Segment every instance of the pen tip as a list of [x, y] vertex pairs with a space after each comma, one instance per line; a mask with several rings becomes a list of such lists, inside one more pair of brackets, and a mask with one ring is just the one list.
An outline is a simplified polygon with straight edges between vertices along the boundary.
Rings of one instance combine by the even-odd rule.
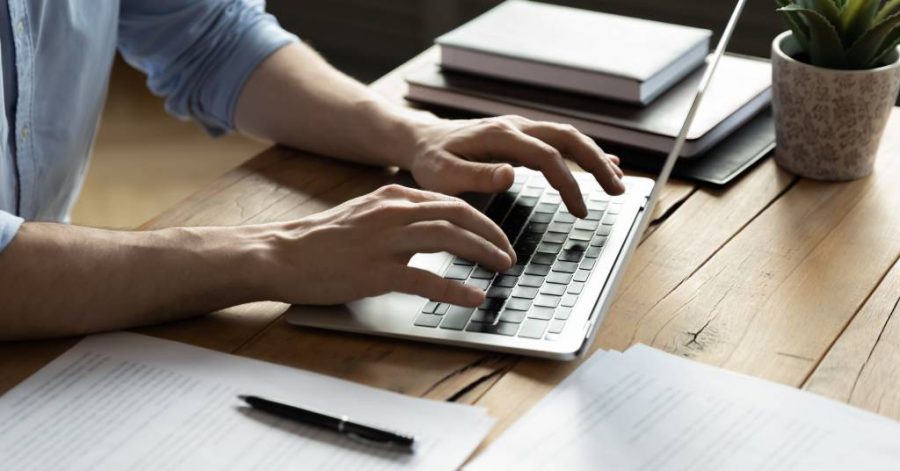
[[241, 400], [246, 402], [249, 396], [243, 395], [239, 395], [236, 397]]

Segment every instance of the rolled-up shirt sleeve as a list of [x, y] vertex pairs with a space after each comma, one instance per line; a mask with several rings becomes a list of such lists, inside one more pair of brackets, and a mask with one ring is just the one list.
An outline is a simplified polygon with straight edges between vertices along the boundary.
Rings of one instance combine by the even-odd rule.
[[260, 0], [121, 0], [118, 47], [127, 62], [147, 74], [149, 87], [156, 94], [166, 97], [166, 110], [179, 117], [191, 117], [200, 122], [213, 136], [234, 130], [234, 108], [244, 84], [252, 72], [264, 59], [283, 46], [299, 40], [296, 36], [282, 29], [275, 18], [265, 12], [265, 2]]
[[24, 221], [22, 218], [0, 210], [0, 252], [6, 249], [17, 233]]

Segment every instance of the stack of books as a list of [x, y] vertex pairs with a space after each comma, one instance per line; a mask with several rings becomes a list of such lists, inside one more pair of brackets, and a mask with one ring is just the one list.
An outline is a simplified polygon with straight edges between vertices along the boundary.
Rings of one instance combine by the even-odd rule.
[[[570, 124], [621, 154], [626, 164], [639, 167], [657, 162], [672, 148], [703, 74], [710, 47], [712, 31], [522, 0], [508, 1], [437, 40], [441, 53], [439, 62], [428, 64], [407, 76], [409, 101], [452, 108], [483, 116], [514, 114], [532, 119]], [[767, 60], [729, 54], [724, 58], [691, 129], [681, 158], [697, 160], [682, 166], [692, 174], [682, 175], [715, 183], [725, 183], [774, 148], [774, 130], [768, 110], [771, 99], [771, 67]]]

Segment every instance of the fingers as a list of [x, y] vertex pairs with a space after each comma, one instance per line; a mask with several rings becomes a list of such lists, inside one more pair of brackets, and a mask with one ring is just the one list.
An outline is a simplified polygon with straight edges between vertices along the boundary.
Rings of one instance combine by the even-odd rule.
[[439, 168], [434, 172], [442, 177], [434, 186], [436, 190], [449, 194], [459, 194], [464, 192], [497, 193], [508, 190], [515, 180], [515, 172], [511, 165], [505, 164], [495, 164], [469, 161], [461, 159], [449, 153], [438, 157], [435, 163]]
[[447, 221], [426, 221], [414, 223], [403, 230], [396, 243], [403, 254], [449, 252], [457, 256], [483, 265], [499, 272], [509, 269], [514, 264], [514, 257], [493, 243], [475, 233], [466, 230]]
[[485, 293], [478, 289], [458, 282], [446, 279], [427, 271], [415, 268], [403, 266], [398, 268], [389, 275], [393, 281], [392, 290], [408, 294], [421, 296], [439, 302], [463, 306], [476, 307], [485, 301]]
[[549, 123], [534, 123], [523, 127], [523, 132], [549, 144], [571, 158], [583, 168], [594, 176], [606, 192], [613, 195], [624, 194], [625, 186], [621, 179], [625, 175], [618, 167], [619, 160], [616, 156], [614, 161], [592, 140], [579, 132], [572, 126]]
[[559, 151], [548, 143], [528, 135], [517, 129], [510, 127], [503, 133], [492, 133], [490, 137], [484, 139], [485, 150], [498, 158], [517, 162], [529, 168], [542, 172], [550, 184], [559, 191], [562, 199], [571, 212], [577, 216], [582, 217], [587, 216], [587, 210], [578, 184]]
[[405, 223], [410, 224], [426, 221], [446, 221], [456, 226], [479, 236], [505, 252], [515, 264], [515, 251], [503, 231], [485, 215], [460, 199], [456, 199], [452, 201], [436, 201], [426, 202], [410, 206], [404, 215]]

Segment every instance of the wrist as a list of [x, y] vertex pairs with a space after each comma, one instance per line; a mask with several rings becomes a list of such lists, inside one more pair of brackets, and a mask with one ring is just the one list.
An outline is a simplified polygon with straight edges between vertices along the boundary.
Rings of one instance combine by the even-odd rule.
[[364, 113], [370, 121], [379, 123], [383, 126], [381, 134], [381, 145], [371, 146], [376, 155], [377, 161], [387, 166], [393, 166], [407, 170], [411, 169], [415, 158], [420, 154], [426, 130], [441, 119], [428, 112], [382, 102], [371, 102], [364, 105]]

